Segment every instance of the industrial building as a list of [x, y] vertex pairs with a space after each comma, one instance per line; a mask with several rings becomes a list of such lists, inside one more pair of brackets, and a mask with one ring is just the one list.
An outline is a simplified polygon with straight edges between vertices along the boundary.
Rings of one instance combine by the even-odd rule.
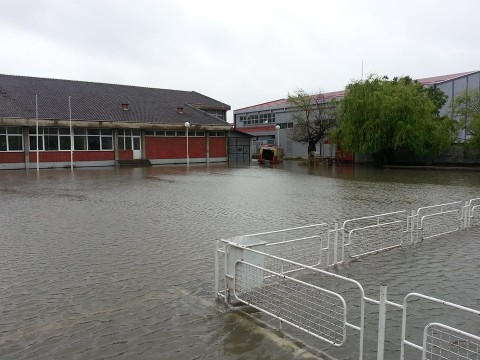
[[231, 127], [225, 118], [230, 106], [194, 91], [182, 91], [100, 83], [6, 75], [0, 75], [0, 169], [17, 169], [61, 167], [110, 166], [135, 160], [139, 160], [151, 164], [158, 164], [227, 162], [227, 134]]
[[[291, 105], [285, 98], [234, 110], [234, 126], [237, 131], [243, 132], [252, 136], [252, 154], [257, 156], [259, 147], [263, 144], [270, 144], [277, 143], [283, 147], [287, 157], [307, 156], [307, 145], [292, 141], [289, 137], [289, 130], [294, 126]], [[467, 72], [426, 78], [416, 80], [425, 86], [432, 86], [440, 89], [448, 96], [448, 100], [441, 110], [441, 114], [445, 114], [449, 111], [452, 100], [459, 94], [466, 90], [474, 90], [480, 88], [480, 70]], [[334, 156], [335, 152], [335, 146], [327, 143], [317, 145], [317, 153], [322, 156]], [[340, 100], [344, 97], [345, 91], [337, 91], [323, 94], [327, 100]], [[458, 142], [462, 142], [469, 137], [463, 130], [458, 136]]]

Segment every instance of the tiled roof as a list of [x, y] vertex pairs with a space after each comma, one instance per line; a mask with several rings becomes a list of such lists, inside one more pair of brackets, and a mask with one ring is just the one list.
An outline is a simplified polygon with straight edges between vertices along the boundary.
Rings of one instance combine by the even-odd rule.
[[[179, 124], [188, 121], [192, 124], [209, 125], [224, 125], [229, 124], [197, 108], [207, 109], [230, 110], [230, 106], [201, 94], [193, 91], [183, 91], [89, 82], [6, 75], [0, 75], [0, 117], [9, 118], [23, 118], [32, 119], [36, 118], [35, 97], [38, 96], [38, 119], [69, 120], [69, 111], [68, 100], [71, 96], [72, 120], [156, 123], [171, 124]], [[177, 113], [177, 107], [184, 107], [183, 114]], [[128, 111], [122, 110], [122, 104], [128, 104]]]

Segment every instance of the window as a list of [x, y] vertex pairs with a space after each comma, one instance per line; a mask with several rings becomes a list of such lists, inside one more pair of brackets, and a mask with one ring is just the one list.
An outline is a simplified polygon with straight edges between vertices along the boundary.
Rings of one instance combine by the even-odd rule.
[[281, 129], [293, 128], [293, 122], [288, 122], [290, 123], [283, 123], [277, 124], [280, 126], [280, 130]]
[[244, 115], [239, 117], [239, 120], [245, 124], [243, 125], [254, 125], [268, 123], [275, 123], [275, 114], [270, 112], [268, 113], [257, 114], [247, 115], [249, 116]]
[[[86, 129], [77, 128], [73, 129], [74, 141], [73, 145], [75, 150], [113, 150], [113, 141], [112, 130], [107, 129], [103, 130], [99, 129]], [[70, 128], [45, 128], [39, 128], [38, 135], [38, 150], [53, 151], [67, 151], [71, 150], [71, 143]], [[32, 151], [37, 150], [37, 136], [35, 127], [29, 130], [30, 148]]]
[[[164, 131], [166, 130], [148, 130], [144, 132], [146, 136], [170, 136], [185, 137], [186, 135], [186, 131], [182, 130], [176, 131], [170, 130]], [[204, 137], [206, 132], [202, 131], [195, 131], [189, 130], [188, 134], [190, 138], [191, 137]]]
[[121, 150], [140, 150], [140, 130], [125, 130], [121, 129], [119, 130], [118, 131], [118, 149]]
[[225, 121], [225, 114], [226, 112], [222, 110], [205, 110], [206, 113], [215, 117], [223, 121]]
[[225, 132], [223, 131], [213, 131], [209, 133], [211, 137], [223, 137], [225, 136]]
[[0, 152], [13, 151], [23, 151], [23, 144], [22, 127], [12, 127], [0, 126]]

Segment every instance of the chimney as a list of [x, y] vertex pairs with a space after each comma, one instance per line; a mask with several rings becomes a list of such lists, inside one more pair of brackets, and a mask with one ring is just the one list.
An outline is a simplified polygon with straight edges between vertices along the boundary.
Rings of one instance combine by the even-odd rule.
[[123, 110], [126, 111], [130, 110], [129, 109], [129, 104], [127, 103], [122, 103], [121, 105]]
[[177, 107], [177, 113], [179, 114], [183, 114], [184, 112], [184, 108], [182, 107]]

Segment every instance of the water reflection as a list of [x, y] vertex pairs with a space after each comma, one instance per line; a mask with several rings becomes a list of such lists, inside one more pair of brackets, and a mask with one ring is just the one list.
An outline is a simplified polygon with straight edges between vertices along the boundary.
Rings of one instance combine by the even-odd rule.
[[[295, 349], [255, 330], [256, 324], [224, 310], [213, 302], [213, 239], [322, 221], [332, 222], [358, 216], [403, 209], [411, 210], [423, 205], [479, 197], [480, 180], [477, 173], [392, 170], [343, 167], [305, 167], [292, 160], [276, 167], [230, 167], [224, 164], [135, 168], [64, 169], [43, 170], [38, 174], [34, 171], [0, 171], [0, 290], [1, 326], [0, 359], [63, 358], [91, 359], [95, 358], [156, 359], [160, 357], [186, 359], [217, 357], [232, 359], [258, 358], [289, 359]], [[393, 252], [349, 265], [341, 270], [365, 282], [369, 292], [377, 293], [377, 279], [381, 274], [401, 294], [421, 285], [427, 274], [438, 274], [429, 280], [428, 291], [446, 290], [450, 294], [463, 293], [461, 301], [478, 301], [478, 262], [478, 241], [464, 241], [462, 247], [431, 242], [423, 252]], [[436, 270], [440, 265], [444, 266], [442, 273]]]

